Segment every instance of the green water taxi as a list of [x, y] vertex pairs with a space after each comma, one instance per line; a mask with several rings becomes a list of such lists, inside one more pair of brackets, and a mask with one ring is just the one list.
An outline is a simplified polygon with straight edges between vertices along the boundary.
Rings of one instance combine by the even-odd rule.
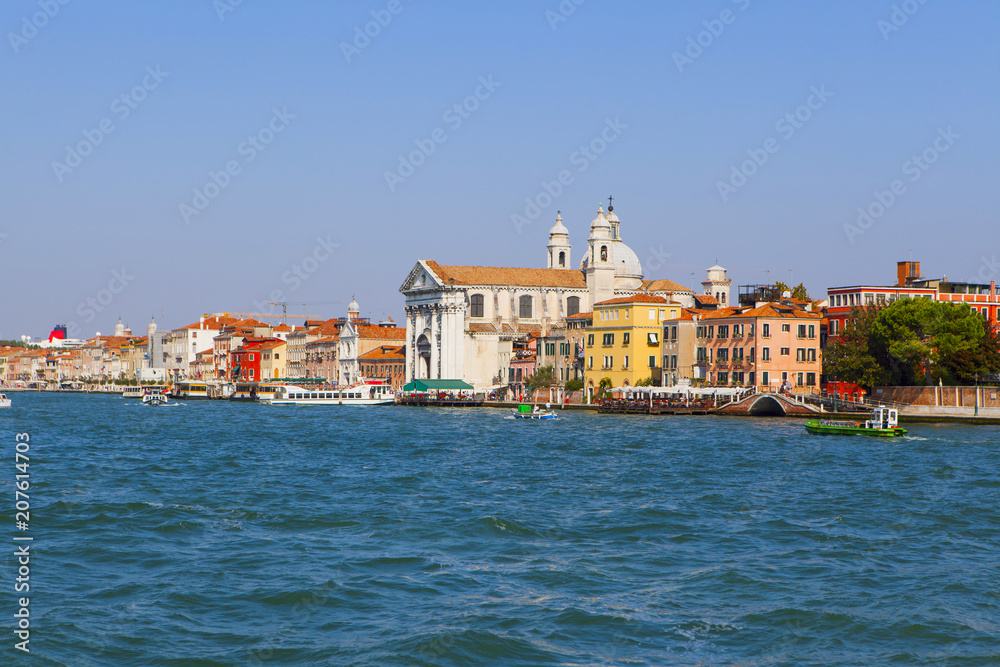
[[906, 436], [907, 430], [898, 426], [898, 410], [880, 406], [873, 410], [870, 419], [864, 422], [811, 420], [804, 422], [805, 429], [812, 434], [853, 435], [857, 434], [881, 437], [897, 437]]

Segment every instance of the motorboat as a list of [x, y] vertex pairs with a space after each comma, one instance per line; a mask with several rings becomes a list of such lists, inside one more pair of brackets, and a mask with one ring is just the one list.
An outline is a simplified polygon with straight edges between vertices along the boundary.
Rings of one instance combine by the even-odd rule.
[[555, 412], [550, 409], [543, 409], [536, 405], [531, 405], [523, 404], [512, 410], [512, 416], [516, 419], [545, 420], [550, 420], [558, 418]]
[[160, 391], [148, 391], [142, 395], [142, 404], [154, 406], [167, 405], [169, 400], [168, 395]]
[[0, 394], [0, 408], [8, 408], [12, 407], [12, 400], [5, 395], [7, 394]]
[[897, 437], [906, 436], [907, 430], [898, 426], [898, 410], [880, 406], [873, 409], [869, 419], [863, 422], [847, 421], [831, 421], [811, 420], [804, 422], [805, 429], [812, 434], [853, 435], [859, 434], [880, 437]]

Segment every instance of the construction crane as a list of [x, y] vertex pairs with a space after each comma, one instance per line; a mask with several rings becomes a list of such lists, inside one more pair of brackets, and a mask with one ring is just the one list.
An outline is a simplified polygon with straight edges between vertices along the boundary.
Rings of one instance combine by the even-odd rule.
[[[266, 313], [244, 312], [223, 312], [223, 316], [242, 318], [265, 319], [281, 319], [284, 321], [288, 314], [284, 313]], [[323, 320], [328, 319], [327, 316], [314, 314], [303, 314], [299, 316], [305, 319], [312, 319]]]
[[[338, 300], [337, 301], [315, 302], [269, 302], [269, 305], [282, 306], [282, 321], [285, 322], [287, 315], [287, 309], [288, 305], [299, 305], [303, 306], [312, 305], [324, 305], [339, 304], [343, 302]], [[312, 315], [298, 315], [303, 318], [307, 319], [326, 319], [322, 316]]]

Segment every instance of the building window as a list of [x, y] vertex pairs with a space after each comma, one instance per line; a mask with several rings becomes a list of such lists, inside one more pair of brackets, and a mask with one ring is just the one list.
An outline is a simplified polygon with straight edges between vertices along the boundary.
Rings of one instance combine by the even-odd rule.
[[656, 360], [656, 356], [651, 354], [648, 358], [648, 367], [652, 369], [653, 368], [655, 368]]
[[600, 253], [601, 261], [607, 261], [608, 257], [607, 246], [602, 246], [601, 249]]
[[789, 356], [790, 354], [790, 348], [786, 347], [782, 347], [781, 349], [780, 347], [780, 352], [781, 356]]
[[816, 386], [816, 374], [812, 372], [806, 373], [806, 382], [807, 386]]
[[729, 376], [728, 372], [717, 372], [717, 384], [728, 384]]
[[769, 323], [763, 323], [762, 326], [762, 337], [767, 338], [771, 337], [770, 336], [770, 332]]
[[815, 338], [815, 325], [809, 325], [808, 328], [808, 336], [810, 339]]
[[471, 316], [475, 318], [480, 318], [484, 317], [484, 296], [481, 294], [473, 294], [470, 301], [471, 307]]
[[676, 370], [677, 368], [678, 359], [677, 355], [671, 355], [671, 359], [670, 368]]
[[564, 251], [560, 251], [558, 258], [558, 265], [561, 267], [565, 267], [565, 263], [566, 261], [565, 256], [565, 252]]
[[809, 348], [807, 351], [807, 361], [812, 362], [816, 361], [816, 348]]
[[796, 386], [803, 386], [804, 373], [803, 372], [799, 372], [797, 373], [796, 382]]
[[790, 324], [782, 324], [781, 327], [781, 331], [787, 333], [791, 332], [790, 331]]
[[593, 356], [589, 356], [588, 359], [588, 370], [592, 370], [593, 368]]
[[727, 348], [721, 348], [716, 351], [716, 358], [717, 362], [724, 362], [728, 361], [729, 351]]
[[678, 326], [674, 325], [671, 328], [671, 340], [677, 341], [677, 327]]
[[528, 295], [524, 295], [519, 298], [519, 318], [530, 319], [532, 318], [532, 297]]
[[628, 355], [624, 355], [623, 369], [626, 370], [629, 368], [629, 357]]
[[659, 344], [658, 339], [658, 332], [651, 332], [647, 334], [647, 345], [654, 346]]
[[588, 339], [587, 346], [589, 347], [593, 347], [594, 345], [594, 334], [588, 334]]
[[625, 346], [629, 345], [630, 341], [630, 333], [628, 332], [624, 332], [623, 335], [623, 345]]
[[766, 386], [769, 385], [769, 372], [767, 371], [763, 371], [761, 376], [761, 380], [762, 384]]
[[604, 333], [603, 338], [602, 344], [605, 346], [612, 346], [614, 343], [614, 333]]
[[797, 336], [800, 338], [805, 338], [806, 334], [806, 325], [802, 324], [801, 323], [798, 327], [797, 332]]
[[714, 338], [714, 325], [709, 325], [707, 328], [707, 338]]
[[572, 296], [567, 299], [567, 315], [571, 316], [579, 314], [580, 298], [575, 296]]

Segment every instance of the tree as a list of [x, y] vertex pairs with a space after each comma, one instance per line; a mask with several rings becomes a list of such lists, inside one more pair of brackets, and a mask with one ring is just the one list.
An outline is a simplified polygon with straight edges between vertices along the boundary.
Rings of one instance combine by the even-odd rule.
[[557, 383], [554, 368], [552, 365], [536, 368], [535, 372], [528, 378], [527, 385], [529, 389], [546, 388], [550, 387]]
[[806, 288], [803, 283], [801, 283], [793, 289], [784, 283], [779, 281], [775, 285], [779, 295], [779, 298], [783, 298], [783, 296], [786, 291], [791, 293], [791, 298], [796, 300], [805, 301], [811, 301]]
[[987, 321], [965, 304], [932, 301], [928, 299], [904, 299], [885, 307], [875, 305], [864, 308], [852, 308], [850, 324], [837, 341], [830, 344], [824, 354], [824, 373], [866, 388], [885, 385], [910, 386], [938, 382], [970, 384], [978, 373], [982, 375], [1000, 370], [1000, 339]]
[[605, 397], [606, 394], [609, 393], [613, 386], [612, 380], [608, 377], [604, 377], [599, 381], [598, 385], [596, 398], [599, 400]]
[[568, 397], [571, 398], [574, 393], [583, 389], [584, 383], [582, 379], [573, 379], [567, 381], [564, 385], [564, 389], [567, 393]]
[[654, 386], [654, 382], [652, 376], [645, 378], [641, 379], [635, 382], [634, 386], [639, 387], [645, 387]]

